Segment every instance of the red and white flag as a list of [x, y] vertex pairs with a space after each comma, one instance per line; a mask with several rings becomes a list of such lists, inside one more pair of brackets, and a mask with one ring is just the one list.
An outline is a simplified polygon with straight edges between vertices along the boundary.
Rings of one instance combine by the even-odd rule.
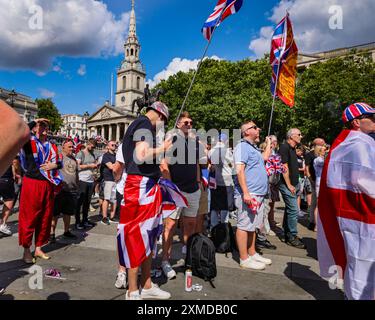
[[318, 204], [319, 210], [317, 243], [321, 277], [332, 278], [336, 272], [342, 271], [345, 293], [348, 299], [365, 300], [375, 299], [375, 140], [368, 135], [358, 131], [343, 130], [333, 145], [324, 167], [321, 181]]

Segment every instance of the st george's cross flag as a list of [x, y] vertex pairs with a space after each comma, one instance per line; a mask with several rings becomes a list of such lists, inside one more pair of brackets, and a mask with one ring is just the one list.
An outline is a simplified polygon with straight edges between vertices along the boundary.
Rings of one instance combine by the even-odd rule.
[[162, 208], [163, 204], [168, 204], [183, 207], [187, 207], [188, 204], [186, 199], [172, 182], [162, 180], [157, 183], [156, 181], [147, 177], [135, 175], [128, 175], [125, 182], [123, 202], [121, 206], [120, 217], [117, 233], [117, 243], [119, 259], [119, 264], [127, 268], [132, 268], [139, 267], [147, 257], [156, 252], [156, 242], [163, 229], [163, 212]]
[[209, 41], [215, 28], [215, 26], [219, 26], [221, 22], [231, 15], [239, 11], [243, 4], [243, 0], [219, 0], [215, 7], [213, 12], [208, 18], [204, 24], [202, 30], [203, 36]]
[[294, 105], [295, 88], [296, 78], [296, 70], [298, 53], [298, 49], [294, 39], [292, 24], [288, 13], [279, 23], [276, 27], [271, 41], [270, 62], [272, 69], [271, 89], [272, 95], [278, 97], [288, 106], [293, 107]]
[[375, 140], [365, 133], [351, 130], [344, 130], [335, 141], [323, 169], [319, 194], [318, 205], [319, 209], [317, 243], [321, 277], [332, 278], [336, 272], [343, 277], [345, 293], [348, 299], [375, 299]]

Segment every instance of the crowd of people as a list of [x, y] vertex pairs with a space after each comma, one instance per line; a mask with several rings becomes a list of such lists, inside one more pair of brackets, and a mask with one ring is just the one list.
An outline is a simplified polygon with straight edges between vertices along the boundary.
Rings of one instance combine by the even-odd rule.
[[[0, 222], [0, 234], [8, 236], [12, 234], [7, 222], [21, 188], [19, 200], [19, 244], [24, 250], [23, 259], [26, 264], [35, 263], [36, 259], [51, 259], [42, 249], [49, 242], [56, 243], [56, 228], [59, 216], [63, 217], [64, 229], [63, 238], [76, 240], [76, 231], [70, 230], [71, 216], [75, 218], [75, 228], [78, 232], [96, 226], [89, 216], [93, 196], [99, 198], [101, 223], [105, 225], [118, 224], [117, 245], [119, 260], [116, 288], [127, 288], [126, 299], [168, 299], [172, 296], [151, 281], [152, 249], [159, 236], [162, 240], [161, 269], [169, 281], [177, 275], [170, 262], [173, 239], [178, 226], [181, 230], [182, 256], [186, 255], [188, 239], [198, 231], [210, 236], [210, 232], [217, 224], [227, 223], [231, 217], [236, 221], [236, 242], [239, 254], [239, 267], [247, 269], [262, 270], [272, 263], [270, 259], [259, 253], [262, 248], [277, 250], [269, 236], [281, 235], [287, 245], [300, 249], [306, 249], [304, 242], [298, 235], [298, 219], [308, 215], [310, 230], [317, 231], [319, 192], [324, 163], [330, 148], [321, 137], [317, 137], [309, 147], [301, 144], [303, 134], [297, 127], [289, 129], [284, 140], [280, 145], [276, 136], [268, 136], [261, 144], [261, 128], [253, 121], [245, 121], [240, 128], [242, 140], [232, 148], [228, 135], [223, 133], [208, 143], [203, 142], [195, 133], [193, 120], [188, 112], [182, 112], [177, 120], [177, 129], [158, 144], [156, 129], [158, 122], [168, 122], [169, 114], [167, 106], [160, 102], [156, 102], [130, 125], [121, 144], [109, 141], [100, 157], [94, 152], [98, 141], [91, 137], [83, 148], [75, 148], [76, 143], [71, 139], [64, 140], [60, 153], [57, 146], [48, 140], [49, 120], [38, 119], [30, 123], [27, 139], [11, 164], [4, 169], [0, 181], [0, 196], [3, 202], [3, 210]], [[163, 214], [163, 192], [159, 182], [161, 178], [169, 180], [178, 188], [188, 205], [184, 207], [175, 207], [167, 214]], [[374, 124], [375, 109], [371, 108], [347, 121], [349, 127], [354, 119]], [[281, 224], [275, 220], [275, 203], [280, 201], [280, 193], [285, 204], [283, 220]], [[141, 222], [152, 224], [148, 231], [148, 240], [140, 247], [145, 230], [133, 226]], [[155, 218], [163, 220], [162, 229], [155, 223]], [[35, 235], [35, 249], [32, 255], [31, 247]], [[362, 132], [369, 134], [375, 132], [375, 128]], [[139, 267], [141, 271], [140, 283], [138, 279]], [[364, 130], [357, 126], [355, 130]]]

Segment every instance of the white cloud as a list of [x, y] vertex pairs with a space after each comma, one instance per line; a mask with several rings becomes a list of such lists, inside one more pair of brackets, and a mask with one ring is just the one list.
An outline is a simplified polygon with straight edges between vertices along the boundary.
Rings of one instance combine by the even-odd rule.
[[49, 90], [44, 88], [40, 88], [39, 90], [40, 94], [43, 98], [54, 98], [56, 94], [55, 92]]
[[86, 65], [83, 64], [82, 63], [77, 71], [78, 75], [83, 76], [86, 74]]
[[[20, 0], [14, 1], [0, 0], [0, 44], [0, 69], [33, 70], [44, 73], [50, 69], [55, 58], [64, 56], [69, 57], [95, 57], [116, 55], [122, 52], [129, 24], [129, 13], [123, 13], [120, 18], [116, 18], [102, 1], [88, 0]], [[34, 30], [29, 26], [30, 18], [33, 22], [33, 15], [28, 12], [33, 5], [39, 5], [43, 10], [43, 22], [41, 30]]]
[[[188, 59], [184, 59], [177, 57], [175, 57], [169, 64], [165, 69], [155, 75], [153, 79], [148, 80], [147, 82], [150, 86], [152, 88], [162, 81], [162, 80], [166, 80], [171, 76], [176, 74], [181, 71], [183, 72], [187, 72], [191, 70], [196, 70], [199, 62], [199, 59], [190, 60]], [[209, 59], [220, 60], [222, 59], [216, 56], [213, 56]]]
[[[258, 57], [262, 57], [264, 53], [269, 53], [270, 47], [270, 43], [274, 27], [283, 18], [288, 8], [293, 25], [293, 29], [300, 52], [311, 53], [372, 42], [374, 41], [375, 20], [372, 15], [375, 11], [375, 0], [363, 0], [359, 1], [347, 0], [282, 0], [278, 5], [273, 8], [271, 17], [269, 19], [273, 25], [262, 27], [259, 32], [259, 37], [250, 42], [249, 48]], [[329, 12], [331, 6], [340, 6], [343, 13], [343, 29], [331, 29], [328, 25], [334, 14]]]

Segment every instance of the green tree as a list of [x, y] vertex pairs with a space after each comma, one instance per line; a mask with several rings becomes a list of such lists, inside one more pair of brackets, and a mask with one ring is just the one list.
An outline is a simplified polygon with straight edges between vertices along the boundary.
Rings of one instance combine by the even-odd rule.
[[[296, 92], [296, 103], [294, 107], [290, 108], [277, 99], [275, 105], [275, 109], [272, 127], [272, 132], [282, 139], [290, 127], [299, 127], [305, 136], [304, 142], [308, 142], [318, 136], [322, 136], [331, 142], [342, 128], [341, 117], [342, 110], [348, 105], [356, 101], [363, 101], [373, 105], [375, 101], [375, 63], [365, 56], [333, 59], [327, 62], [314, 64], [304, 71], [298, 74]], [[236, 62], [211, 60], [204, 60], [184, 109], [191, 114], [197, 129], [236, 129], [246, 120], [253, 119], [263, 130], [263, 136], [267, 133], [272, 103], [272, 96], [270, 91], [271, 68], [267, 56], [256, 61], [246, 60]], [[173, 126], [193, 75], [193, 71], [185, 73], [181, 71], [158, 84], [157, 88], [163, 88], [166, 93], [161, 99], [170, 107], [171, 117], [169, 127]]]
[[38, 106], [38, 117], [41, 118], [45, 118], [50, 120], [50, 127], [51, 131], [55, 132], [59, 130], [63, 123], [63, 121], [59, 112], [53, 101], [49, 98], [47, 99], [36, 99], [36, 102]]

